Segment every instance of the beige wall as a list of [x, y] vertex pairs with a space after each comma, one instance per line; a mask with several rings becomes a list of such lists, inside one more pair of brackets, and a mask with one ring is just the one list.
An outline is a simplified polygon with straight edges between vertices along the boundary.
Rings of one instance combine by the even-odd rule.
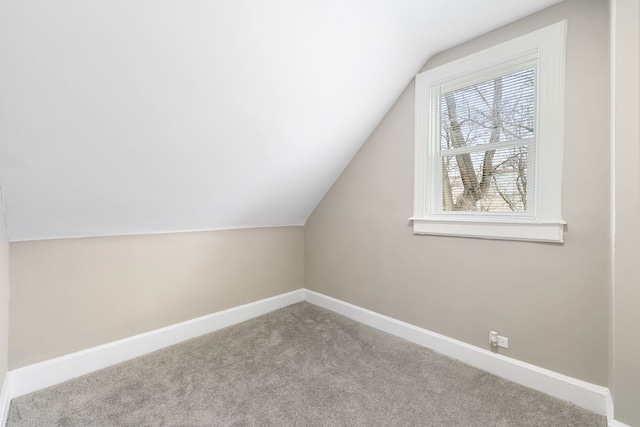
[[510, 348], [500, 353], [597, 384], [607, 385], [607, 367], [609, 255], [609, 121], [608, 6], [605, 0], [567, 0], [555, 6], [433, 57], [425, 67], [432, 67], [564, 19], [568, 19], [565, 137], [562, 215], [568, 224], [564, 245], [413, 235], [409, 221], [413, 208], [414, 89], [411, 83], [308, 220], [305, 229], [305, 287], [488, 349], [488, 332], [493, 329], [508, 337]]
[[282, 227], [224, 231], [20, 242], [10, 244], [10, 263], [12, 284], [9, 365], [12, 369], [144, 332], [297, 289], [303, 287], [303, 227]]
[[614, 124], [615, 182], [614, 203], [615, 219], [613, 287], [613, 336], [611, 389], [613, 393], [616, 419], [633, 426], [640, 426], [640, 269], [640, 123], [640, 33], [639, 29], [640, 15], [640, 0], [613, 0], [614, 46], [612, 59], [614, 64], [614, 99], [615, 115]]
[[6, 226], [4, 218], [2, 214], [2, 205], [0, 201], [0, 390], [1, 390], [8, 368], [9, 322], [9, 246], [6, 231]]

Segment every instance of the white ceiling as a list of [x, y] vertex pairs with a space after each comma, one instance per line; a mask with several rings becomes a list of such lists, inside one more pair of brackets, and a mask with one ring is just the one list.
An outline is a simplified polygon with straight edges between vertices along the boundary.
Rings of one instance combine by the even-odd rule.
[[241, 0], [0, 0], [0, 176], [10, 241], [35, 239], [302, 224], [422, 65], [433, 54], [557, 2], [552, 0]]

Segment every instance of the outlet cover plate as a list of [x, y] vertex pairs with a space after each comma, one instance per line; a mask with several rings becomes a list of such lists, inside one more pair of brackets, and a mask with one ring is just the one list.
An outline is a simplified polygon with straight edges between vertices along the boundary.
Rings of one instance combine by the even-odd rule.
[[498, 347], [507, 348], [508, 348], [508, 337], [498, 336]]

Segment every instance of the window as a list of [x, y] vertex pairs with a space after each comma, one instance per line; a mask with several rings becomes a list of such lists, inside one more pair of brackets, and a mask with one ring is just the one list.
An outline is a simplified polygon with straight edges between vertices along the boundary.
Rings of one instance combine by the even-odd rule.
[[416, 144], [414, 214], [412, 218], [415, 234], [430, 234], [499, 239], [562, 242], [564, 222], [561, 218], [561, 190], [563, 135], [564, 53], [566, 25], [564, 21], [423, 73], [416, 76]]

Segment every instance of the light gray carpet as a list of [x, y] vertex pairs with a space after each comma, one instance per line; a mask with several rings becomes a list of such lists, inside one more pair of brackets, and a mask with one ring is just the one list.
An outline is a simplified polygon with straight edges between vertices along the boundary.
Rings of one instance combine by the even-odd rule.
[[580, 409], [572, 405], [472, 368], [423, 348], [306, 303], [301, 303], [225, 329], [12, 401], [7, 426], [419, 426], [606, 426], [605, 418]]

